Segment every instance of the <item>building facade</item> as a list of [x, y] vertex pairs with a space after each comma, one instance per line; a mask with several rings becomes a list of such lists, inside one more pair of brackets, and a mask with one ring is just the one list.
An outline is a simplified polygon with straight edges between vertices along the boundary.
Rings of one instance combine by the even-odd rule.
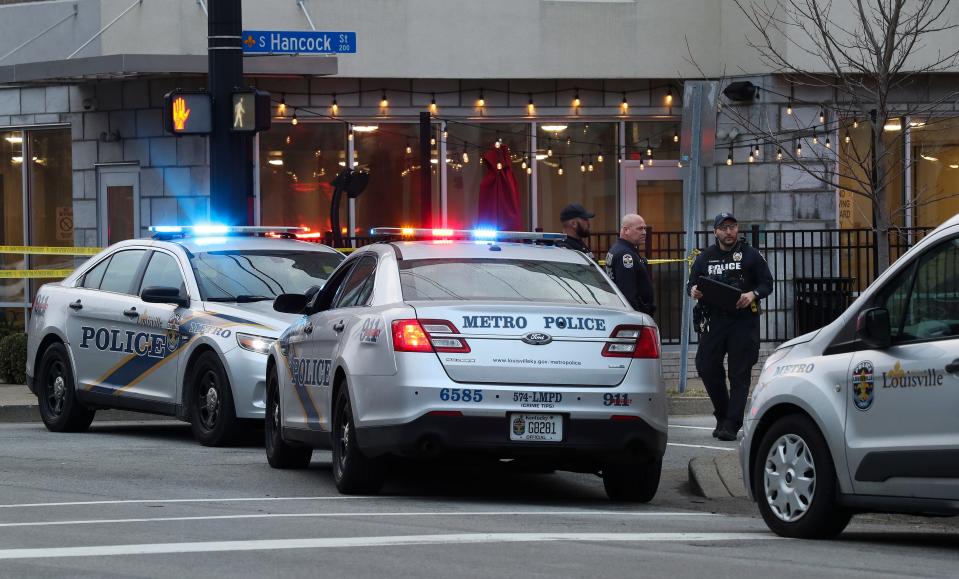
[[[339, 221], [348, 237], [361, 237], [373, 226], [471, 227], [502, 226], [505, 219], [527, 229], [559, 230], [559, 209], [574, 201], [596, 212], [592, 231], [614, 235], [624, 212], [639, 211], [656, 232], [681, 232], [685, 225], [684, 186], [689, 180], [689, 118], [683, 102], [689, 80], [711, 79], [719, 91], [732, 80], [753, 82], [760, 97], [749, 104], [728, 103], [718, 95], [703, 124], [701, 187], [695, 209], [703, 228], [715, 213], [731, 209], [744, 225], [759, 225], [763, 231], [871, 228], [872, 213], [867, 201], [778, 156], [780, 147], [749, 128], [806, 129], [787, 146], [865, 143], [856, 119], [827, 110], [825, 122], [815, 120], [838, 97], [828, 91], [794, 83], [765, 66], [746, 40], [752, 30], [733, 0], [492, 0], [480, 3], [457, 0], [244, 1], [244, 29], [356, 31], [358, 53], [337, 56], [247, 56], [244, 66], [248, 85], [272, 92], [275, 109], [272, 130], [258, 135], [252, 160], [237, 160], [237, 170], [253, 172], [256, 194], [250, 201], [250, 220], [257, 224], [306, 226], [321, 234], [330, 229], [331, 178], [347, 166], [370, 172], [368, 190], [342, 207]], [[0, 245], [99, 246], [145, 234], [148, 225], [216, 221], [216, 207], [211, 207], [207, 137], [166, 135], [161, 125], [162, 96], [172, 89], [199, 89], [206, 85], [206, 3], [202, 0], [58, 0], [0, 4]], [[959, 210], [959, 112], [956, 108], [957, 69], [916, 78], [896, 94], [903, 104], [931, 104], [922, 118], [904, 116], [892, 145], [902, 162], [890, 186], [890, 208], [898, 226], [934, 226]], [[20, 326], [41, 279], [0, 279], [0, 304], [8, 324]], [[30, 256], [0, 253], [0, 269], [53, 269], [73, 266], [70, 256]], [[516, 211], [498, 215], [488, 200], [490, 183], [503, 174]], [[432, 112], [430, 167], [420, 166], [419, 114]], [[958, 39], [945, 33], [917, 56], [933, 59], [931, 49], [954, 50]], [[818, 155], [809, 160], [827, 176], [843, 163]], [[810, 60], [801, 45], [785, 45], [796, 62]], [[959, 6], [951, 6], [946, 17], [959, 22]], [[422, 195], [421, 179], [430, 180], [430, 196]], [[608, 242], [596, 236], [594, 250]]]

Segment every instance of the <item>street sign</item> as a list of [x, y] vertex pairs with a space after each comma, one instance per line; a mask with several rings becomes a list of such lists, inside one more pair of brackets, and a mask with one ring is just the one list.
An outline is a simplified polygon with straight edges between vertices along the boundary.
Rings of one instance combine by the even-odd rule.
[[212, 130], [212, 108], [211, 97], [208, 92], [190, 92], [175, 90], [164, 95], [163, 124], [166, 131], [173, 134], [209, 134]]
[[232, 93], [232, 101], [231, 130], [235, 132], [251, 133], [269, 130], [271, 125], [271, 113], [270, 92], [250, 89], [245, 91], [240, 91]]
[[242, 32], [242, 42], [244, 54], [327, 54], [356, 53], [356, 32], [287, 31], [263, 31], [251, 30]]

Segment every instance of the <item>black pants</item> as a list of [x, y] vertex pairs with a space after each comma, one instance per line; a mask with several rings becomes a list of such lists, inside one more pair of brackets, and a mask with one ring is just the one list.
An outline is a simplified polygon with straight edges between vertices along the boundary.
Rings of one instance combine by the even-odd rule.
[[[701, 335], [696, 356], [696, 367], [714, 407], [714, 415], [719, 425], [728, 427], [732, 432], [738, 431], [742, 424], [751, 381], [751, 372], [758, 359], [759, 345], [759, 316], [751, 315], [714, 315], [710, 318], [709, 331]], [[729, 392], [726, 386], [726, 372], [723, 366], [724, 358], [728, 355]]]

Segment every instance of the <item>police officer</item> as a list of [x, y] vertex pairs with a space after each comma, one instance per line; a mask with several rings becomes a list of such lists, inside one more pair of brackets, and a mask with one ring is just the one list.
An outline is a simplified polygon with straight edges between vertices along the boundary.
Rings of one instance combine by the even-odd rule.
[[[705, 320], [696, 329], [701, 332], [696, 359], [696, 367], [714, 407], [717, 424], [712, 436], [725, 441], [735, 440], [742, 425], [746, 402], [751, 380], [751, 371], [758, 359], [759, 345], [759, 301], [772, 293], [773, 285], [772, 275], [762, 255], [739, 238], [738, 222], [731, 213], [723, 212], [714, 218], [714, 227], [717, 243], [707, 248], [694, 261], [687, 290], [692, 297], [698, 300], [703, 297], [697, 283], [700, 277], [708, 277], [736, 287], [742, 292], [732, 311], [701, 303], [696, 306], [704, 310]], [[729, 392], [727, 393], [723, 359], [728, 355]]]
[[628, 214], [622, 217], [622, 225], [619, 237], [606, 256], [606, 272], [636, 311], [652, 315], [655, 310], [653, 290], [647, 260], [639, 255], [638, 248], [645, 245], [647, 232], [645, 220], [637, 214]]
[[595, 218], [595, 214], [588, 211], [580, 204], [574, 203], [566, 206], [560, 213], [560, 220], [562, 225], [563, 231], [566, 235], [566, 239], [555, 244], [582, 252], [592, 259], [592, 252], [584, 242], [590, 235], [590, 226], [589, 219]]

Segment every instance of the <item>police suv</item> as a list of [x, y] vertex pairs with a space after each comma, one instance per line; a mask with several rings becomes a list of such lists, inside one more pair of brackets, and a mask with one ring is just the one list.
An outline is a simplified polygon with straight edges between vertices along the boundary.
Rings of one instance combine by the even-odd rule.
[[579, 251], [503, 240], [563, 238], [557, 234], [474, 231], [378, 229], [374, 233], [440, 237], [435, 240], [376, 243], [353, 253], [315, 297], [284, 295], [276, 298], [275, 309], [302, 315], [271, 347], [267, 369], [266, 454], [275, 468], [305, 468], [314, 448], [332, 449], [334, 481], [341, 493], [377, 493], [386, 475], [386, 455], [428, 457], [471, 453], [545, 468], [600, 473], [611, 499], [650, 501], [657, 490], [667, 435], [667, 411], [661, 374], [659, 331], [650, 316], [634, 311], [597, 265]]
[[925, 237], [881, 275], [838, 319], [828, 326], [785, 343], [768, 358], [753, 395], [740, 452], [744, 480], [770, 529], [783, 536], [813, 538], [840, 534], [854, 513], [873, 511], [941, 515], [959, 515], [959, 218], [958, 214]]
[[50, 431], [83, 431], [89, 426], [97, 409], [116, 408], [172, 415], [191, 422], [194, 435], [204, 445], [226, 444], [242, 425], [242, 419], [264, 418], [265, 364], [270, 343], [297, 317], [278, 313], [271, 306], [276, 295], [321, 287], [344, 257], [330, 247], [298, 240], [255, 236], [265, 234], [291, 236], [302, 228], [275, 228], [199, 226], [195, 227], [153, 226], [154, 238], [119, 242], [92, 257], [62, 282], [42, 285], [35, 298], [28, 330], [27, 384], [38, 397], [41, 417]]

